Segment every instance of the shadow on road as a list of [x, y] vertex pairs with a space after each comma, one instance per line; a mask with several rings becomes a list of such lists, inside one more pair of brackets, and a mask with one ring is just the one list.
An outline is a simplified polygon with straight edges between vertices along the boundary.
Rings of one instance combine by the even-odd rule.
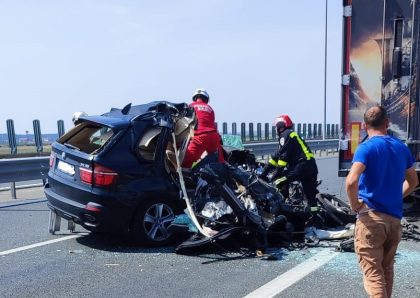
[[[109, 252], [124, 253], [150, 253], [154, 254], [158, 253], [171, 254], [175, 254], [175, 245], [181, 244], [182, 240], [180, 240], [171, 246], [161, 247], [142, 247], [132, 241], [129, 237], [129, 235], [120, 235], [100, 233], [91, 233], [87, 235], [76, 239], [77, 242], [82, 245], [90, 248]], [[199, 251], [193, 254], [187, 254], [187, 256], [197, 257], [203, 259], [202, 264], [207, 264], [230, 261], [241, 259], [252, 259], [257, 258], [268, 261], [275, 261], [282, 260], [287, 256], [289, 251], [284, 247], [274, 247], [270, 248], [263, 254], [258, 254], [257, 251], [249, 249], [235, 250], [231, 250], [214, 247], [214, 249]]]
[[100, 250], [111, 252], [130, 253], [174, 253], [174, 246], [162, 247], [153, 247], [155, 248], [142, 247], [134, 243], [134, 241], [129, 238], [129, 235], [120, 235], [104, 233], [91, 233], [87, 235], [76, 239], [79, 244], [95, 249]]

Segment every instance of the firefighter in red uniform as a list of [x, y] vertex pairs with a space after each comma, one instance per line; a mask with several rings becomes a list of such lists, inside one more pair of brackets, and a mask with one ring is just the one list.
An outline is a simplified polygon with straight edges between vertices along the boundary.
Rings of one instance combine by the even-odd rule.
[[192, 100], [194, 101], [189, 105], [194, 109], [197, 119], [197, 125], [194, 131], [194, 135], [189, 144], [183, 161], [182, 166], [186, 168], [191, 168], [195, 162], [199, 161], [205, 151], [209, 154], [216, 152], [218, 152], [218, 162], [224, 162], [221, 145], [221, 139], [219, 134], [217, 131], [215, 123], [215, 114], [209, 103], [209, 95], [205, 89], [197, 89], [193, 95]]
[[268, 173], [277, 168], [277, 170], [273, 177], [274, 181], [273, 182], [279, 186], [292, 181], [300, 181], [302, 184], [304, 193], [311, 208], [317, 206], [316, 194], [318, 193], [317, 186], [317, 177], [318, 171], [314, 156], [305, 142], [292, 128], [293, 124], [289, 116], [287, 115], [280, 115], [275, 120], [273, 124], [276, 128], [279, 139], [279, 148], [275, 154], [271, 156], [268, 163], [264, 168], [260, 178], [266, 180]]

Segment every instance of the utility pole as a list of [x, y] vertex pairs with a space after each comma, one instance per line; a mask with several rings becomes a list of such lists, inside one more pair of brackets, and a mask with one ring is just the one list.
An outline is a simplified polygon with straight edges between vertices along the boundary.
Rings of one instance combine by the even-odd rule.
[[324, 59], [324, 113], [323, 132], [323, 140], [325, 140], [326, 136], [326, 105], [327, 89], [326, 91], [327, 83], [327, 38], [328, 32], [327, 28], [328, 22], [328, 0], [325, 0], [325, 36], [324, 41], [325, 39]]

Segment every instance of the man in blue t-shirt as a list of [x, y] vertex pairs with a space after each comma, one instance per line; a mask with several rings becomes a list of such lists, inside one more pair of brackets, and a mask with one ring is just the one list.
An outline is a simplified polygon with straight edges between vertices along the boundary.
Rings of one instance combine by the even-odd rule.
[[358, 213], [355, 231], [355, 250], [358, 256], [359, 264], [363, 272], [365, 289], [370, 297], [391, 297], [394, 271], [393, 267], [395, 254], [402, 235], [401, 223], [403, 204], [403, 198], [411, 193], [418, 184], [418, 178], [414, 168], [414, 160], [411, 153], [406, 145], [396, 138], [387, 135], [387, 130], [389, 123], [385, 108], [381, 106], [375, 106], [367, 110], [364, 115], [364, 120], [369, 138], [358, 147], [354, 155], [352, 166], [346, 180], [346, 188], [351, 208]]

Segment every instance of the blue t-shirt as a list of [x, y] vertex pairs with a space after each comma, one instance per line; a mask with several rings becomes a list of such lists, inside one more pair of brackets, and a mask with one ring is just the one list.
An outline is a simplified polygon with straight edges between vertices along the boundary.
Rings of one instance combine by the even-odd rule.
[[360, 162], [364, 164], [366, 168], [359, 178], [359, 196], [365, 203], [368, 207], [401, 219], [403, 214], [403, 207], [402, 186], [405, 179], [406, 170], [412, 167], [414, 162], [414, 158], [406, 145], [398, 139], [388, 136], [374, 136], [359, 145], [354, 155], [353, 162]]

